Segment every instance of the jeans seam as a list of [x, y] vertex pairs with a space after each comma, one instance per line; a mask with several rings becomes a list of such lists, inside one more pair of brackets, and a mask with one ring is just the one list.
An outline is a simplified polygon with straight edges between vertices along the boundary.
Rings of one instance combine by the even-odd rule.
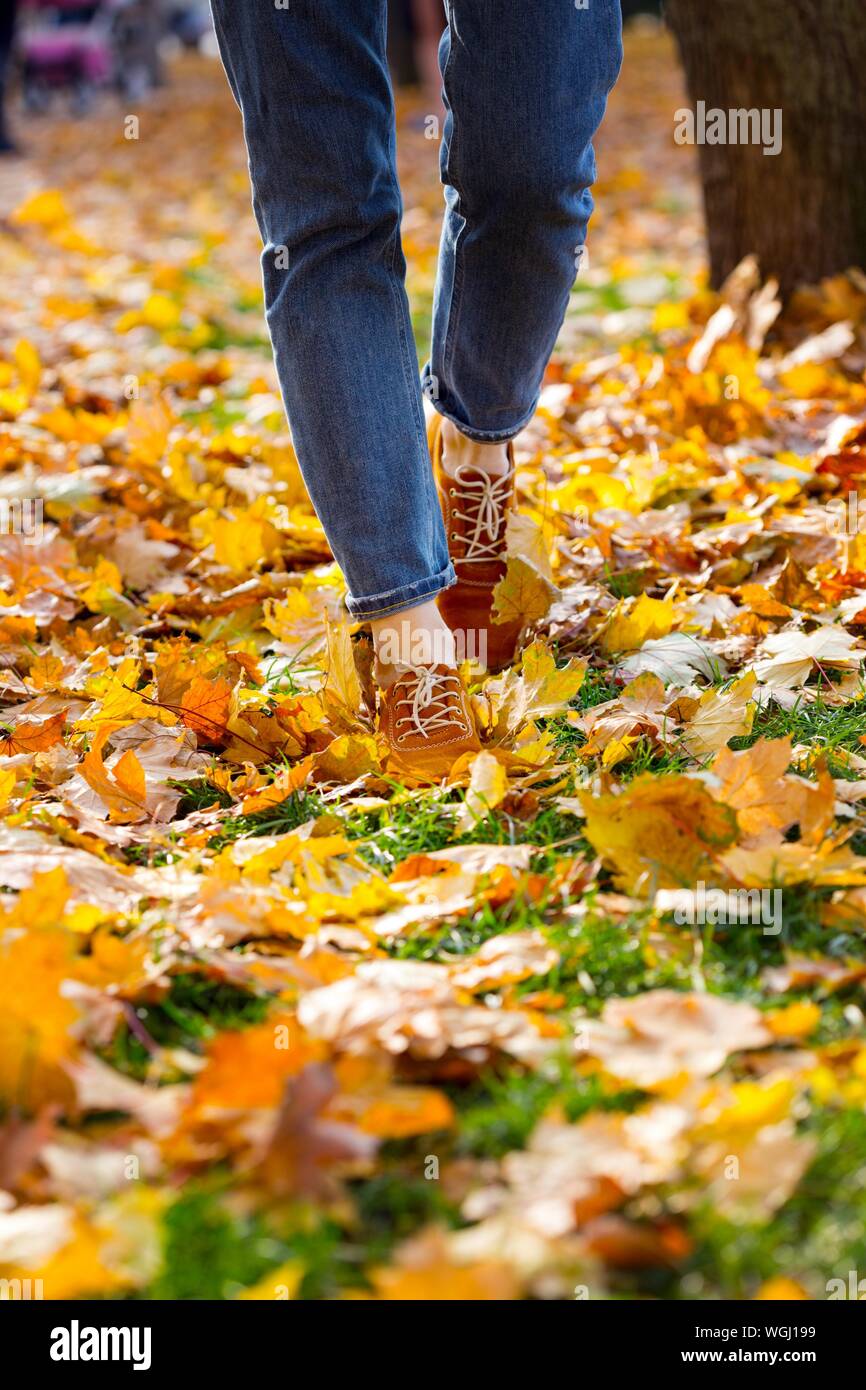
[[[418, 381], [417, 362], [413, 368], [409, 337], [401, 294], [401, 284], [396, 272], [397, 251], [400, 244], [403, 203], [396, 162], [396, 127], [391, 128], [389, 169], [390, 179], [397, 199], [398, 215], [394, 232], [392, 236], [388, 274], [395, 309], [403, 370], [415, 427], [416, 441], [423, 462], [426, 452], [426, 435]], [[383, 51], [387, 46], [388, 14], [387, 0], [382, 0], [381, 8]]]
[[442, 570], [417, 580], [411, 580], [387, 590], [364, 595], [359, 599], [352, 599], [356, 602], [369, 603], [405, 594], [412, 590], [436, 581], [444, 575], [450, 574], [451, 562], [449, 556], [449, 562]]
[[443, 87], [445, 91], [451, 116], [451, 138], [447, 146], [446, 171], [450, 185], [458, 195], [458, 214], [463, 220], [463, 225], [458, 232], [454, 244], [454, 271], [448, 309], [442, 352], [443, 375], [448, 379], [455, 354], [460, 315], [463, 299], [464, 275], [461, 253], [461, 245], [468, 222], [464, 212], [465, 198], [455, 171], [458, 130], [455, 108], [448, 91], [448, 79], [453, 63], [453, 40], [454, 32], [452, 0], [446, 0], [446, 10], [449, 29], [449, 45], [448, 58], [442, 76]]
[[433, 402], [434, 408], [444, 418], [449, 420], [462, 434], [471, 439], [481, 442], [506, 442], [512, 440], [527, 427], [535, 415], [538, 405], [537, 397], [529, 411], [518, 423], [503, 430], [487, 431], [476, 430], [466, 424], [442, 407], [441, 402], [437, 401]]
[[423, 420], [423, 412], [413, 386], [417, 385], [416, 375], [412, 368], [411, 356], [400, 288], [400, 281], [396, 271], [396, 263], [397, 253], [400, 242], [400, 227], [399, 220], [391, 239], [390, 253], [387, 270], [396, 319], [397, 334], [400, 345], [401, 360], [409, 402], [415, 428], [416, 440], [423, 461], [425, 454], [425, 434]]

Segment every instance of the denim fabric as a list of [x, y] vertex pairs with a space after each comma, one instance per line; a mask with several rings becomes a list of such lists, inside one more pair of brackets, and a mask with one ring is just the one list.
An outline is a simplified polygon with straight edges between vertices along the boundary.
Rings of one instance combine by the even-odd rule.
[[[396, 172], [393, 98], [385, 60], [386, 0], [264, 0], [211, 0], [226, 73], [243, 115], [255, 210], [262, 237], [265, 302], [279, 379], [304, 480], [350, 590], [347, 606], [360, 619], [404, 610], [455, 583], [426, 444], [421, 386], [404, 283], [405, 264], [400, 241], [401, 198]], [[440, 53], [447, 107], [440, 162], [446, 202], [430, 359], [423, 388], [438, 410], [468, 435], [487, 441], [512, 438], [532, 417], [547, 361], [562, 322], [592, 207], [590, 188], [595, 172], [591, 142], [621, 63], [620, 0], [496, 0], [447, 0], [448, 22]]]

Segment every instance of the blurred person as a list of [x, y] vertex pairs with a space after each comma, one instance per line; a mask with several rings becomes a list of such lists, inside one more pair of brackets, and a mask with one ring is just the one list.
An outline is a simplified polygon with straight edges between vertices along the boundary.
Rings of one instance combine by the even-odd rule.
[[[592, 207], [593, 139], [622, 60], [620, 0], [594, 0], [585, 8], [555, 0], [451, 0], [439, 49], [445, 110], [440, 166], [446, 198], [429, 361], [419, 382], [400, 237], [402, 205], [396, 170], [394, 105], [386, 64], [386, 0], [211, 0], [222, 58], [243, 118], [256, 214], [264, 243], [262, 259], [266, 310], [280, 383], [303, 478], [348, 587], [347, 610], [372, 628], [380, 726], [396, 767], [422, 779], [443, 777], [457, 757], [480, 746], [457, 665], [459, 655], [480, 655], [491, 670], [513, 661], [520, 625], [495, 622], [492, 591], [505, 572], [506, 523], [514, 502], [513, 440], [534, 415], [545, 369], [563, 321]], [[426, 435], [422, 390], [437, 412]]]
[[0, 0], [0, 155], [9, 155], [19, 153], [8, 127], [6, 109], [8, 80], [10, 72], [17, 10], [17, 0]]
[[165, 77], [159, 48], [167, 29], [167, 8], [163, 0], [111, 0], [113, 12], [113, 41], [117, 65], [117, 85], [124, 94], [134, 99], [144, 98], [150, 90], [164, 85]]

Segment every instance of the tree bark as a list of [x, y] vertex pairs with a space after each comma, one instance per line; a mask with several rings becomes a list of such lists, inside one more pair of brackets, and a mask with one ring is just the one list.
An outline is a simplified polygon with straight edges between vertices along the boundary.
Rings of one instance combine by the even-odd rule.
[[701, 144], [698, 149], [706, 215], [712, 283], [716, 287], [745, 255], [757, 254], [763, 274], [777, 276], [785, 296], [800, 283], [811, 283], [854, 266], [866, 267], [866, 17], [863, 0], [665, 0], [666, 19], [678, 40], [692, 106], [704, 101], [706, 108], [782, 110], [782, 144], [778, 155], [765, 155], [760, 144]]

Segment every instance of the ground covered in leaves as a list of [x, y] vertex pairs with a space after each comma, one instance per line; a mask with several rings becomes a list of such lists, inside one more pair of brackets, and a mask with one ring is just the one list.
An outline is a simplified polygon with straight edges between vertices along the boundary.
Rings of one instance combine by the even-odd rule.
[[[600, 144], [601, 177], [589, 253], [535, 421], [518, 443], [520, 511], [500, 603], [528, 620], [523, 661], [495, 680], [470, 677], [485, 750], [434, 791], [396, 786], [365, 715], [338, 573], [306, 499], [281, 412], [263, 328], [257, 258], [238, 121], [215, 63], [184, 62], [129, 141], [117, 108], [28, 130], [30, 160], [4, 176], [0, 256], [0, 496], [19, 533], [0, 535], [0, 1106], [0, 1277], [43, 1280], [44, 1297], [297, 1298], [816, 1298], [862, 1263], [866, 1197], [864, 655], [866, 651], [866, 538], [858, 527], [859, 490], [866, 492], [866, 281], [854, 273], [800, 294], [780, 319], [773, 291], [747, 263], [720, 296], [706, 291], [693, 152], [672, 142], [680, 80], [666, 40], [635, 33]], [[421, 101], [400, 110], [409, 284], [421, 349], [429, 323], [441, 194]], [[27, 498], [43, 502], [42, 530], [23, 534]]]

